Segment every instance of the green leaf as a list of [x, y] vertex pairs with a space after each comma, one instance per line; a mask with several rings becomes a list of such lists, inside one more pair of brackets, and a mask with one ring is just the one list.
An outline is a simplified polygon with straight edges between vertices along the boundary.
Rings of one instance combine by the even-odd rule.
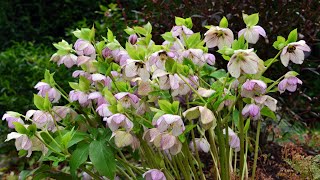
[[177, 26], [181, 26], [184, 25], [185, 21], [183, 18], [179, 17], [175, 17], [175, 23]]
[[245, 134], [247, 132], [250, 126], [250, 119], [249, 117], [246, 121], [245, 125], [243, 130]]
[[202, 39], [201, 41], [201, 37], [200, 33], [195, 33], [191, 35], [190, 35], [187, 40], [186, 43], [187, 48], [197, 48], [200, 43], [203, 43]]
[[293, 29], [295, 30], [292, 30], [288, 36], [287, 43], [290, 43], [298, 41], [297, 40], [298, 35], [297, 30], [298, 29]]
[[50, 111], [52, 106], [52, 105], [48, 97], [48, 95], [47, 93], [45, 99], [44, 97], [43, 107], [45, 111]]
[[172, 36], [172, 32], [167, 32], [161, 35], [163, 39], [169, 42], [174, 42], [175, 40], [176, 39]]
[[69, 86], [73, 89], [76, 90], [80, 90], [79, 84], [74, 82], [69, 82]]
[[146, 36], [147, 32], [148, 33], [146, 29], [142, 27], [135, 27], [133, 28], [136, 33]]
[[115, 158], [111, 149], [111, 148], [106, 145], [104, 140], [100, 140], [102, 141], [92, 141], [89, 147], [89, 157], [93, 164], [95, 168], [100, 174], [109, 178], [112, 179], [114, 178], [116, 169], [116, 165]]
[[165, 113], [170, 114], [174, 114], [174, 112], [172, 110], [171, 106], [172, 106], [170, 102], [166, 100], [158, 100], [158, 103], [160, 107], [160, 109], [164, 111]]
[[77, 168], [87, 160], [89, 153], [89, 144], [81, 144], [83, 145], [78, 145], [76, 150], [72, 153], [70, 161], [70, 172], [73, 177], [76, 177], [76, 172]]
[[127, 28], [123, 30], [129, 35], [135, 34], [135, 33], [134, 29], [133, 29], [129, 27], [127, 27]]
[[87, 92], [89, 90], [90, 86], [90, 81], [86, 78], [84, 76], [80, 76], [79, 85], [79, 89], [83, 92]]
[[151, 34], [152, 30], [152, 24], [151, 26], [150, 22], [149, 22], [143, 26], [147, 33], [147, 34]]
[[92, 41], [94, 40], [95, 36], [95, 29], [93, 25], [92, 27], [89, 34], [89, 40]]
[[28, 134], [28, 130], [21, 124], [18, 122], [14, 122], [11, 124], [14, 124], [15, 129], [18, 133], [23, 134]]
[[109, 91], [107, 87], [103, 89], [103, 94], [105, 98], [106, 96], [107, 101], [112, 105], [113, 105], [117, 104], [117, 100], [116, 99], [111, 92], [112, 91]]
[[228, 26], [228, 19], [227, 21], [226, 17], [223, 17], [220, 22], [219, 25], [219, 26], [223, 28], [227, 28]]
[[265, 106], [265, 107], [262, 108], [260, 112], [261, 114], [261, 115], [269, 117], [273, 119], [273, 120], [277, 120], [275, 113], [269, 109], [269, 108]]
[[108, 42], [113, 42], [114, 40], [113, 32], [109, 29], [108, 30], [107, 34]]
[[36, 133], [37, 128], [35, 124], [32, 124], [27, 127], [28, 132], [28, 136], [31, 137]]
[[186, 18], [185, 21], [185, 26], [190, 29], [193, 27], [192, 19], [189, 17], [190, 18]]
[[227, 75], [226, 71], [224, 69], [220, 69], [210, 74], [209, 76], [217, 79], [224, 77], [228, 76]]
[[232, 118], [234, 121], [234, 125], [235, 123], [236, 127], [239, 127], [239, 111], [237, 109], [234, 109], [233, 113], [232, 111]]
[[171, 106], [171, 109], [174, 114], [178, 114], [179, 108], [179, 101], [174, 101]]
[[36, 94], [34, 94], [34, 103], [36, 107], [40, 110], [44, 110], [44, 98]]
[[61, 143], [62, 147], [67, 147], [68, 143], [70, 142], [74, 135], [74, 126], [71, 130], [62, 136]]
[[247, 26], [247, 27], [251, 27], [257, 25], [259, 21], [259, 14], [257, 13], [249, 15], [243, 14], [243, 19], [244, 21]]

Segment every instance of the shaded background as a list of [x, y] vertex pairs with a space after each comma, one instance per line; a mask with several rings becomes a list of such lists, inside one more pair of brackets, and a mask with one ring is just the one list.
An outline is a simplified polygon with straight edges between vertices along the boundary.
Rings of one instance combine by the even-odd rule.
[[[236, 33], [246, 26], [242, 20], [242, 12], [249, 14], [259, 12], [260, 16], [259, 24], [267, 31], [267, 39], [261, 38], [257, 46], [259, 57], [265, 60], [272, 57], [278, 52], [271, 46], [278, 34], [286, 37], [292, 29], [297, 28], [299, 33], [299, 38], [304, 39], [313, 50], [308, 55], [303, 65], [290, 64], [288, 68], [283, 67], [280, 62], [267, 71], [267, 76], [276, 79], [289, 70], [294, 70], [300, 73], [299, 78], [303, 81], [303, 85], [294, 93], [284, 93], [280, 98], [278, 93], [273, 94], [279, 101], [280, 108], [278, 114], [284, 121], [267, 121], [267, 126], [263, 129], [266, 137], [272, 135], [277, 137], [277, 129], [281, 132], [282, 139], [301, 142], [303, 147], [318, 153], [319, 146], [314, 141], [320, 141], [312, 139], [319, 131], [320, 125], [320, 84], [320, 4], [318, 0], [310, 1], [263, 0], [249, 1], [232, 1], [176, 0], [155, 0], [151, 1], [133, 0], [92, 1], [82, 0], [58, 0], [54, 1], [48, 0], [1, 0], [0, 5], [0, 112], [1, 117], [8, 109], [24, 114], [29, 109], [33, 108], [32, 98], [35, 91], [32, 87], [41, 80], [45, 69], [55, 72], [55, 80], [68, 90], [68, 81], [73, 81], [70, 77], [71, 71], [63, 67], [58, 68], [55, 64], [49, 62], [50, 56], [55, 52], [52, 43], [61, 41], [62, 38], [70, 42], [75, 42], [71, 32], [77, 28], [96, 26], [98, 36], [105, 36], [109, 27], [123, 44], [128, 36], [122, 30], [127, 26], [142, 25], [149, 21], [153, 26], [153, 39], [158, 43], [162, 42], [161, 34], [170, 30], [174, 23], [174, 17], [191, 17], [194, 23], [193, 31], [205, 33], [206, 29], [202, 26], [209, 25], [218, 25], [221, 18], [225, 15], [229, 22], [229, 27]], [[9, 154], [13, 156], [17, 156], [12, 142], [2, 143], [9, 131], [5, 122], [0, 121], [0, 155], [4, 156]], [[226, 62], [217, 53], [217, 67], [226, 68]], [[17, 170], [34, 165], [19, 161], [14, 161], [20, 165], [15, 167]], [[10, 167], [2, 167], [0, 158], [0, 171], [8, 171]], [[309, 139], [304, 138], [306, 133]]]

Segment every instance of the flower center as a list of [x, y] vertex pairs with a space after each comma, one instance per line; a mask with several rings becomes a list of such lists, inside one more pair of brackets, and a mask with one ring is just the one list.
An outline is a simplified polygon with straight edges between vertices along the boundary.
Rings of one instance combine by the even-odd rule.
[[289, 53], [293, 53], [295, 51], [296, 47], [294, 46], [289, 46], [287, 49], [287, 50]]
[[159, 55], [161, 61], [165, 61], [167, 58], [168, 57], [166, 52], [160, 52]]

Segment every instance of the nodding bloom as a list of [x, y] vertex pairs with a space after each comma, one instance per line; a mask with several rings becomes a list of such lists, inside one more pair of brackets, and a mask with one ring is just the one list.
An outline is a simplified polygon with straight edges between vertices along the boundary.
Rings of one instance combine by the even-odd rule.
[[98, 82], [100, 82], [105, 86], [110, 88], [111, 87], [111, 83], [112, 81], [110, 77], [109, 76], [107, 77], [101, 74], [97, 73], [93, 74], [91, 76], [92, 81], [96, 83], [95, 85], [97, 85]]
[[76, 90], [72, 90], [71, 92], [70, 90], [69, 97], [71, 102], [78, 101], [81, 106], [84, 107], [91, 105], [91, 101], [88, 97], [88, 94], [81, 91]]
[[[228, 127], [229, 144], [230, 147], [236, 150], [234, 151], [236, 152], [240, 151], [240, 140], [239, 138], [232, 129]], [[223, 134], [226, 134], [226, 130], [224, 128], [223, 130]]]
[[125, 66], [123, 65], [127, 64], [127, 60], [131, 58], [130, 57], [127, 52], [128, 51], [117, 49], [115, 51], [114, 49], [111, 53], [114, 59], [114, 61], [120, 64], [120, 66]]
[[48, 95], [48, 97], [50, 101], [54, 103], [59, 101], [60, 97], [61, 99], [61, 95], [60, 93], [57, 89], [52, 87], [48, 84], [44, 82], [38, 82], [35, 86], [34, 88], [38, 90], [39, 90], [38, 95], [43, 96], [41, 97], [46, 97], [47, 93]]
[[245, 40], [249, 43], [254, 44], [258, 41], [260, 35], [264, 37], [266, 37], [266, 33], [264, 29], [260, 26], [251, 26], [253, 27], [248, 27], [243, 29], [239, 31], [238, 36], [239, 38], [242, 35], [244, 35]]
[[222, 28], [218, 26], [212, 26], [204, 35], [205, 37], [204, 42], [206, 42], [206, 46], [209, 48], [212, 48], [218, 46], [219, 49], [222, 49], [224, 46], [231, 47], [232, 42], [234, 41], [234, 37], [233, 33], [230, 29], [226, 28]]
[[201, 126], [206, 130], [212, 127], [213, 125], [215, 128], [216, 124], [214, 123], [216, 119], [212, 111], [206, 107], [201, 106], [197, 106], [192, 108], [191, 108], [182, 113], [184, 114], [183, 115], [186, 119], [191, 120], [200, 118]]
[[161, 135], [160, 144], [157, 145], [155, 141], [155, 146], [160, 148], [161, 149], [165, 151], [170, 151], [168, 152], [172, 155], [175, 155], [181, 152], [182, 144], [177, 137], [168, 133], [165, 133]]
[[153, 123], [161, 133], [165, 131], [171, 131], [172, 135], [177, 136], [178, 136], [183, 133], [183, 132], [185, 129], [184, 124], [180, 116], [176, 115], [169, 114], [165, 114], [161, 116], [155, 121]]
[[[210, 145], [206, 139], [204, 138], [195, 138], [195, 142], [197, 150], [198, 151], [202, 151], [206, 153], [208, 153], [210, 149]], [[189, 147], [194, 153], [195, 151], [194, 144], [192, 140], [189, 145]]]
[[243, 108], [242, 113], [242, 115], [245, 117], [249, 117], [253, 120], [258, 120], [260, 117], [260, 107], [254, 104], [245, 104], [247, 105]]
[[209, 97], [216, 92], [215, 90], [202, 88], [203, 87], [199, 87], [197, 91], [198, 91], [198, 95], [199, 94], [203, 97], [207, 97], [205, 98]]
[[71, 68], [72, 66], [77, 64], [77, 56], [73, 54], [69, 54], [61, 56], [55, 53], [56, 54], [53, 54], [50, 60], [51, 60], [55, 62], [57, 62], [58, 66], [61, 66], [59, 65], [64, 64], [67, 68]]
[[107, 104], [100, 104], [102, 105], [98, 106], [96, 110], [100, 116], [104, 117], [108, 117], [114, 114], [109, 110], [108, 106], [109, 107], [111, 105]]
[[107, 121], [107, 125], [113, 132], [119, 129], [120, 127], [125, 128], [125, 129], [128, 133], [133, 127], [133, 124], [125, 115], [117, 113], [109, 117], [105, 117], [103, 120], [103, 121]]
[[24, 124], [23, 120], [19, 117], [22, 116], [18, 113], [10, 111], [7, 112], [3, 115], [2, 120], [6, 120], [8, 124], [8, 127], [12, 129], [16, 128], [15, 127], [13, 123], [14, 122], [19, 122], [20, 124]]
[[147, 70], [146, 66], [142, 61], [138, 60], [136, 60], [128, 59], [125, 65], [123, 66], [124, 70], [124, 75], [129, 78], [133, 78], [137, 77], [137, 76], [141, 78], [142, 81], [146, 81], [149, 80], [150, 76], [149, 72]]
[[146, 172], [143, 174], [143, 178], [145, 178], [145, 180], [166, 180], [166, 178], [164, 174], [164, 173], [159, 170], [155, 169], [150, 169], [150, 170]]
[[189, 49], [185, 51], [184, 51], [181, 56], [183, 56], [180, 58], [187, 58], [191, 60], [194, 64], [199, 66], [201, 67], [206, 64], [206, 59], [204, 55], [204, 52], [200, 49]]
[[106, 49], [105, 47], [102, 51], [102, 56], [105, 58], [110, 58], [112, 55], [112, 50], [106, 47]]
[[302, 82], [299, 78], [298, 78], [294, 76], [288, 76], [290, 77], [285, 77], [278, 85], [278, 89], [280, 93], [286, 92], [284, 91], [287, 90], [290, 92], [295, 92], [297, 88], [297, 85], [300, 84], [301, 86]]
[[276, 111], [276, 108], [277, 100], [273, 98], [272, 97], [267, 95], [263, 95], [263, 96], [254, 97], [255, 102], [259, 104], [262, 104], [268, 107], [270, 110], [275, 111]]
[[245, 83], [242, 85], [241, 92], [241, 96], [244, 97], [254, 97], [256, 95], [264, 94], [266, 91], [267, 86], [263, 81], [259, 80], [249, 80], [247, 79]]
[[160, 51], [158, 51], [152, 54], [151, 55], [146, 63], [147, 70], [150, 72], [154, 72], [159, 69], [163, 70], [167, 70], [165, 68], [165, 63], [168, 58], [168, 53], [162, 50]]
[[189, 36], [193, 34], [193, 31], [185, 26], [174, 26], [171, 30], [172, 35], [173, 37], [182, 36], [183, 34], [187, 36]]
[[136, 44], [137, 40], [138, 40], [138, 36], [135, 34], [133, 34], [129, 36], [128, 40], [132, 45]]
[[[185, 95], [191, 91], [190, 87], [176, 74], [172, 75], [170, 73], [169, 77], [170, 85], [172, 90], [171, 95], [174, 97], [180, 95]], [[183, 77], [185, 81], [189, 81], [190, 83], [190, 80], [185, 77]]]
[[73, 119], [76, 118], [77, 114], [78, 115], [72, 108], [64, 106], [53, 106], [52, 109], [54, 118], [56, 121], [60, 121], [62, 119], [66, 118], [68, 114], [69, 115], [70, 115], [72, 120]]
[[54, 120], [52, 116], [49, 112], [47, 112], [39, 110], [28, 110], [26, 114], [26, 119], [30, 119], [32, 116], [32, 120], [34, 124], [35, 124], [37, 128], [41, 128], [39, 129], [45, 128], [49, 131], [55, 132], [56, 131], [58, 127], [55, 126]]
[[13, 139], [17, 140], [15, 142], [16, 149], [19, 150], [17, 151], [24, 150], [28, 151], [28, 153], [26, 157], [30, 157], [32, 153], [32, 151], [40, 151], [44, 154], [46, 154], [48, 151], [47, 147], [38, 139], [33, 136], [34, 137], [29, 138], [27, 135], [18, 133], [16, 132], [12, 132], [7, 135], [7, 139], [4, 141], [9, 141]]
[[280, 59], [283, 65], [286, 67], [288, 66], [290, 59], [293, 63], [298, 64], [302, 64], [305, 58], [304, 51], [308, 52], [311, 51], [310, 47], [306, 44], [304, 40], [299, 40], [301, 41], [289, 43], [288, 45], [284, 47], [280, 56]]
[[77, 70], [72, 73], [72, 77], [74, 77], [74, 78], [82, 76], [88, 79], [89, 80], [91, 80], [91, 74], [85, 71], [81, 70]]
[[112, 137], [114, 137], [114, 140], [117, 147], [120, 148], [125, 147], [131, 145], [133, 149], [137, 149], [139, 147], [140, 143], [138, 139], [133, 135], [129, 132], [118, 130], [117, 130], [113, 132]]
[[86, 56], [90, 56], [94, 54], [95, 56], [95, 49], [93, 45], [88, 41], [82, 39], [78, 39], [75, 43], [74, 46], [76, 53], [81, 56], [82, 55]]
[[158, 83], [159, 81], [159, 88], [162, 90], [169, 90], [171, 86], [170, 85], [169, 73], [168, 73], [165, 71], [161, 69], [156, 70], [153, 74], [152, 79], [154, 79], [158, 78], [159, 79]]
[[231, 57], [229, 62], [227, 66], [227, 68], [232, 77], [238, 78], [239, 77], [241, 73], [250, 74], [254, 74], [258, 73], [259, 68], [260, 58], [255, 54], [254, 49], [249, 49], [245, 50], [239, 49], [241, 50], [235, 50], [233, 55]]
[[208, 64], [212, 66], [216, 63], [215, 62], [216, 59], [214, 55], [209, 53], [205, 53], [204, 56], [205, 60], [207, 63]]
[[93, 100], [94, 100], [98, 107], [99, 106], [103, 104], [107, 104], [108, 103], [104, 97], [100, 92], [93, 92], [88, 95], [88, 99]]
[[120, 100], [120, 102], [124, 108], [136, 107], [139, 101], [139, 98], [134, 94], [133, 94], [126, 92], [121, 92], [116, 94], [115, 93], [115, 97], [119, 102]]

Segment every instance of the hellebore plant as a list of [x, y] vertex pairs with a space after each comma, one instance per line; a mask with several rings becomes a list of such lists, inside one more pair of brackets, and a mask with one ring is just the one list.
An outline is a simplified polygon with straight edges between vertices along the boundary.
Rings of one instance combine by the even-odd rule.
[[[60, 164], [71, 167], [51, 174], [45, 168], [47, 176], [78, 179], [81, 174], [84, 178], [103, 179], [101, 178], [139, 179], [144, 178], [148, 180], [181, 179], [216, 179], [229, 180], [231, 176], [243, 179], [249, 177], [247, 161], [248, 152], [254, 154], [254, 162], [251, 173], [254, 180], [258, 154], [260, 129], [264, 119], [274, 119], [277, 101], [273, 96], [286, 91], [294, 92], [302, 81], [296, 77], [298, 73], [291, 71], [275, 81], [263, 76], [265, 71], [280, 58], [283, 65], [287, 67], [290, 61], [300, 65], [304, 58], [303, 52], [311, 50], [302, 40], [297, 42], [297, 31], [293, 30], [286, 39], [280, 35], [273, 45], [279, 52], [273, 59], [261, 59], [252, 44], [257, 43], [260, 36], [266, 37], [264, 29], [257, 25], [259, 20], [258, 14], [243, 15], [246, 28], [238, 32], [239, 38], [234, 40], [234, 34], [228, 26], [227, 18], [223, 18], [218, 26], [208, 26], [203, 40], [200, 33], [192, 32], [192, 19], [175, 18], [176, 26], [162, 35], [164, 42], [160, 45], [153, 43], [151, 34], [152, 28], [150, 23], [140, 27], [126, 28], [125, 32], [129, 35], [128, 42], [122, 47], [109, 29], [106, 37], [102, 37], [103, 41], [97, 41], [94, 28], [77, 30], [73, 33], [78, 39], [73, 46], [64, 40], [53, 45], [58, 49], [50, 60], [66, 67], [78, 66], [73, 75], [75, 82], [70, 82], [71, 92], [64, 91], [53, 78], [54, 73], [46, 72], [43, 80], [34, 87], [40, 92], [34, 95], [34, 103], [38, 110], [29, 110], [25, 115], [9, 111], [1, 118], [7, 121], [9, 128], [15, 128], [16, 132], [9, 133], [6, 142], [14, 138], [19, 155], [28, 157], [35, 151], [42, 151], [41, 161], [51, 161], [55, 167]], [[213, 66], [219, 53], [228, 62], [228, 72]], [[209, 175], [204, 174], [204, 160], [200, 156], [208, 152], [212, 159], [212, 167], [208, 167], [211, 171]], [[257, 128], [254, 152], [249, 152], [249, 132]], [[45, 170], [40, 168], [27, 174], [36, 176]], [[60, 97], [68, 104], [61, 104]]]

